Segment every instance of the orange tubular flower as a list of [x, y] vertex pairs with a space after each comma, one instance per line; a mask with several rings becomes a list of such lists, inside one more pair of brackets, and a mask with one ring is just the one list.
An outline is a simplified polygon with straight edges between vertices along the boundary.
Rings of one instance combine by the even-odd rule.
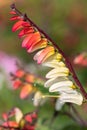
[[29, 52], [30, 53], [42, 48], [45, 48], [47, 45], [47, 39], [44, 38], [42, 39], [38, 42], [37, 43], [33, 43], [30, 48], [29, 48], [27, 52]]
[[52, 55], [55, 53], [54, 47], [50, 46], [47, 46], [46, 48], [40, 51], [34, 56], [34, 60], [36, 60], [38, 64], [41, 64], [42, 63]]
[[19, 69], [19, 70], [16, 71], [15, 76], [19, 77], [20, 78], [24, 76], [25, 74], [24, 70]]
[[13, 85], [13, 89], [17, 89], [20, 88], [21, 90], [20, 94], [20, 98], [23, 99], [25, 98], [33, 92], [33, 84], [35, 80], [35, 76], [34, 75], [24, 71], [25, 70], [20, 69], [18, 70], [17, 70], [15, 74], [12, 74]]
[[18, 22], [15, 23], [12, 29], [13, 33], [14, 32], [24, 27], [30, 27], [30, 24], [22, 20], [21, 21], [21, 17]]
[[22, 89], [20, 94], [20, 98], [23, 99], [25, 98], [32, 93], [33, 89], [33, 86], [30, 84], [25, 84], [26, 85], [22, 86]]
[[26, 47], [24, 48], [29, 49], [30, 48], [32, 44], [39, 42], [41, 40], [40, 33], [38, 32], [34, 32], [36, 33], [31, 33], [28, 35], [27, 36], [23, 41], [22, 43], [22, 47]]
[[[23, 17], [19, 16], [17, 18], [17, 14], [15, 14], [15, 13], [11, 11], [11, 14], [15, 15], [9, 20], [15, 21], [13, 20], [19, 20], [13, 25], [12, 30], [14, 32], [20, 29], [22, 29], [19, 33], [18, 35], [20, 38], [24, 36], [25, 36], [23, 41], [22, 43], [22, 47], [26, 48], [29, 53], [33, 52], [39, 49], [43, 49], [34, 56], [34, 59], [37, 60], [37, 63], [40, 64], [42, 63], [52, 55], [55, 53], [55, 48], [51, 45], [50, 44], [52, 43], [48, 43], [50, 42], [46, 39], [48, 38], [46, 38], [40, 34], [40, 32], [35, 29], [31, 24], [32, 23], [30, 23], [26, 21], [24, 21]], [[41, 55], [38, 55], [39, 54]]]
[[18, 78], [17, 81], [16, 79], [14, 83], [13, 81], [13, 85], [15, 90], [19, 88], [22, 84], [22, 83]]
[[12, 16], [10, 20], [12, 21], [16, 20], [20, 20], [20, 17], [18, 16], [13, 16], [13, 18]]
[[34, 32], [34, 29], [31, 27], [24, 27], [26, 28], [22, 29], [18, 35], [19, 37], [20, 38], [26, 35]]

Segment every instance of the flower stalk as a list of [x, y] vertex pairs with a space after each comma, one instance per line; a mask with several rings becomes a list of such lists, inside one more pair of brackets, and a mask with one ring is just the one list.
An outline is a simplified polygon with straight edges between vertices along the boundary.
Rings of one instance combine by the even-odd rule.
[[42, 95], [42, 98], [59, 98], [61, 96], [59, 95]]

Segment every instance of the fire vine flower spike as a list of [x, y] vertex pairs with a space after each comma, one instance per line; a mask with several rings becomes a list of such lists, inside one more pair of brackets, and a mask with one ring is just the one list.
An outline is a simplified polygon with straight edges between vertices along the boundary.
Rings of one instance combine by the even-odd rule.
[[[84, 89], [77, 77], [73, 68], [71, 64], [66, 57], [62, 50], [53, 42], [51, 38], [34, 24], [27, 16], [28, 15], [24, 15], [17, 9], [16, 8], [14, 3], [13, 5], [12, 3], [11, 8], [16, 14], [16, 15], [20, 16], [20, 17], [19, 21], [15, 23], [12, 29], [14, 31], [19, 30], [20, 28], [24, 30], [24, 29], [32, 27], [34, 31], [35, 32], [27, 33], [29, 34], [24, 33], [25, 38], [24, 39], [22, 43], [22, 46], [26, 48], [28, 52], [32, 52], [36, 50], [41, 49], [34, 57], [34, 60], [38, 61], [36, 62], [40, 64], [42, 64], [41, 63], [46, 66], [52, 66], [54, 69], [49, 72], [46, 76], [49, 80], [45, 83], [47, 87], [47, 84], [51, 84], [49, 91], [53, 91], [54, 86], [56, 87], [55, 80], [55, 78], [57, 82], [56, 83], [59, 82], [60, 86], [57, 87], [59, 87], [64, 85], [63, 83], [66, 83], [63, 81], [67, 80], [67, 86], [65, 85], [65, 86], [64, 90], [59, 92], [61, 96], [60, 97], [68, 92], [69, 96], [66, 98], [65, 102], [70, 102], [71, 99], [71, 102], [76, 99], [70, 98], [70, 96], [74, 96], [74, 94], [77, 94], [79, 99], [80, 96], [81, 101], [80, 103], [74, 102], [77, 104], [81, 105], [83, 100], [83, 99], [82, 95], [78, 92], [77, 92], [76, 88], [77, 88], [75, 84], [77, 84], [77, 85], [79, 88], [84, 97], [87, 99], [87, 94]], [[48, 39], [47, 40], [46, 44], [43, 45], [41, 41], [44, 38]], [[73, 79], [74, 79], [75, 83], [69, 79], [69, 75], [72, 75]], [[68, 87], [72, 88], [68, 91], [67, 87]], [[61, 71], [57, 68], [60, 67], [61, 69]], [[57, 90], [58, 92], [58, 88], [55, 89], [55, 91]], [[72, 84], [68, 84], [71, 82], [72, 82]], [[53, 75], [52, 77], [50, 76]], [[58, 67], [57, 65], [58, 63]], [[24, 22], [21, 22], [22, 21]], [[26, 25], [28, 26], [25, 26]], [[39, 35], [36, 35], [37, 34]], [[54, 85], [53, 84], [54, 82]]]

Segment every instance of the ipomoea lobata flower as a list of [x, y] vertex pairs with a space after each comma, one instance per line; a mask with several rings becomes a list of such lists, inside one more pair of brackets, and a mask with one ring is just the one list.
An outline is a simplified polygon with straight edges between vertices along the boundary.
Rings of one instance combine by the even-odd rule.
[[55, 107], [56, 110], [61, 110], [62, 106], [67, 102], [68, 103], [73, 103], [79, 105], [81, 105], [83, 101], [83, 97], [82, 97], [81, 93], [80, 93], [75, 90], [70, 93], [62, 92], [56, 102]]
[[34, 96], [33, 101], [34, 106], [39, 106], [42, 98], [42, 93], [39, 91], [37, 91]]
[[39, 91], [37, 91], [34, 96], [33, 101], [34, 106], [40, 106], [38, 105], [42, 106], [46, 101], [46, 98], [43, 98], [43, 94]]
[[[58, 92], [59, 94], [59, 101], [64, 103], [67, 102], [74, 103], [78, 105], [81, 105], [83, 101], [83, 98], [81, 94], [77, 91], [77, 87], [72, 77], [72, 75], [69, 68], [67, 66], [65, 62], [65, 58], [63, 57], [63, 53], [61, 53], [60, 49], [58, 49], [54, 43], [47, 37], [49, 36], [44, 35], [44, 33], [33, 24], [32, 24], [31, 20], [28, 19], [24, 20], [25, 19], [20, 17], [15, 16], [15, 19], [19, 20], [13, 25], [12, 31], [17, 31], [15, 30], [23, 29], [19, 32], [18, 36], [20, 37], [24, 37], [24, 39], [22, 43], [22, 47], [26, 48], [28, 53], [30, 53], [36, 51], [37, 51], [33, 59], [39, 64], [41, 64], [44, 66], [46, 66], [52, 68], [52, 70], [51, 70], [46, 74], [46, 78], [48, 79], [45, 83], [45, 87], [49, 87], [49, 92]], [[40, 93], [36, 93], [35, 97], [34, 102], [35, 105], [39, 104], [38, 96], [41, 100], [40, 96], [42, 95]], [[14, 18], [10, 19], [13, 20], [14, 20]], [[54, 94], [55, 96], [55, 93]]]

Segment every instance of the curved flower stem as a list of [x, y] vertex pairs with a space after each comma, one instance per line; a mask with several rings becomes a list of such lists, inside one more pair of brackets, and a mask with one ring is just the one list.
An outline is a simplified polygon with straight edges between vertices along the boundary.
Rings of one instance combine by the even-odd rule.
[[62, 115], [65, 115], [72, 119], [73, 121], [79, 123], [77, 124], [82, 125], [79, 120], [74, 117], [70, 112], [66, 111], [67, 112], [61, 112]]
[[79, 117], [74, 116], [72, 112], [71, 114], [71, 111], [58, 111], [54, 110], [54, 112], [50, 122], [50, 125], [52, 125], [52, 124], [55, 119], [56, 118], [60, 115], [64, 115], [69, 117], [70, 118], [75, 122], [81, 126], [87, 126], [87, 124], [84, 124], [79, 118]]
[[53, 98], [51, 97], [55, 98], [59, 98], [61, 96], [59, 95], [42, 95], [42, 98]]
[[86, 126], [87, 126], [87, 121], [86, 121], [83, 119], [82, 118], [78, 112], [72, 104], [70, 104], [70, 106], [74, 114], [76, 115], [78, 122], [80, 122], [81, 125]]
[[85, 90], [79, 80], [70, 62], [67, 57], [66, 57], [64, 53], [54, 41], [42, 30], [29, 18], [28, 18], [26, 14], [22, 14], [15, 6], [15, 4], [12, 4], [11, 7], [11, 9], [15, 11], [16, 13], [22, 17], [24, 17], [24, 20], [30, 22], [32, 26], [34, 26], [37, 30], [38, 28], [38, 31], [46, 37], [53, 45], [59, 52], [60, 53], [61, 53], [65, 60], [66, 65], [69, 69], [71, 73], [73, 78], [80, 90], [83, 96], [87, 99], [87, 94]]

